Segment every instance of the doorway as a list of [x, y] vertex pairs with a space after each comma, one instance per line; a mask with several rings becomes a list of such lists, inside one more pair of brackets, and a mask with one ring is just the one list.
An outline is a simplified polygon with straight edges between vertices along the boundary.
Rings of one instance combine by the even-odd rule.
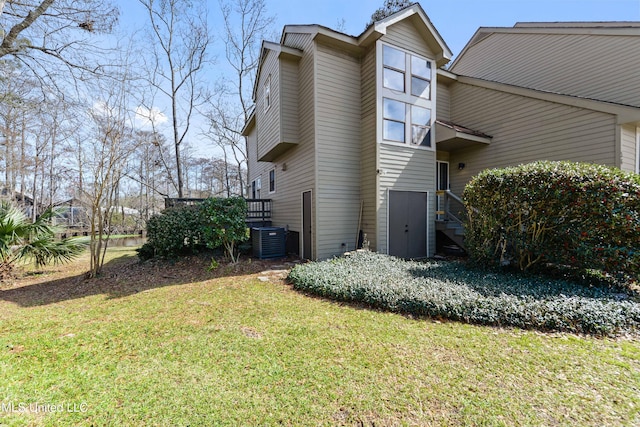
[[388, 218], [389, 222], [388, 235], [389, 247], [388, 249], [389, 255], [407, 259], [414, 258], [424, 258], [428, 255], [427, 250], [427, 236], [428, 228], [427, 224], [428, 212], [428, 192], [398, 191], [389, 190], [389, 209]]

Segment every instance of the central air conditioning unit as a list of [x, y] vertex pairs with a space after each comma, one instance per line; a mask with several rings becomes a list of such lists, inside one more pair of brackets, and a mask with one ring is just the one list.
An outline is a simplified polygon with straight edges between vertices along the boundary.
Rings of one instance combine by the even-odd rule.
[[252, 229], [252, 238], [253, 256], [260, 259], [277, 258], [281, 258], [286, 255], [285, 246], [285, 229], [280, 227], [260, 227]]

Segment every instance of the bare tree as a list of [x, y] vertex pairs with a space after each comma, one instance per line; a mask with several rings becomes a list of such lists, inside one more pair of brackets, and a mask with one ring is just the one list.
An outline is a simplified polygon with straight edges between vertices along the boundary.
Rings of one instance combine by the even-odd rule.
[[69, 73], [100, 72], [103, 66], [98, 62], [99, 56], [95, 53], [99, 49], [90, 37], [94, 33], [102, 33], [110, 31], [118, 20], [118, 10], [110, 1], [100, 0], [23, 0], [19, 1], [4, 0], [0, 2], [0, 21], [3, 29], [0, 33], [0, 58], [12, 57], [24, 65], [25, 69], [31, 71], [39, 80], [46, 80], [48, 84], [43, 86], [57, 85], [61, 72], [64, 82], [68, 81]]
[[106, 252], [114, 208], [117, 204], [121, 179], [127, 171], [128, 158], [136, 151], [137, 141], [129, 124], [133, 122], [128, 107], [127, 79], [103, 89], [101, 95], [102, 101], [95, 104], [88, 110], [93, 123], [93, 130], [85, 143], [84, 176], [84, 197], [89, 207], [90, 223], [90, 247], [91, 257], [89, 277], [94, 277], [100, 273]]
[[[193, 1], [173, 0], [138, 0], [146, 9], [151, 26], [150, 35], [153, 48], [153, 55], [151, 67], [149, 71], [149, 81], [154, 88], [169, 101], [171, 112], [172, 142], [174, 147], [176, 178], [175, 188], [179, 197], [183, 197], [183, 178], [181, 157], [181, 147], [189, 132], [193, 116], [197, 108], [207, 97], [200, 80], [200, 75], [208, 61], [207, 50], [211, 41], [207, 25], [206, 2], [197, 0]], [[149, 112], [154, 107], [148, 106]]]
[[[233, 172], [227, 170], [239, 179], [239, 195], [244, 195], [247, 153], [245, 143], [241, 131], [253, 108], [252, 91], [260, 53], [259, 48], [263, 39], [270, 33], [275, 17], [268, 15], [264, 0], [228, 0], [220, 3], [224, 24], [224, 35], [226, 59], [234, 72], [234, 79], [222, 86], [222, 92], [227, 96], [218, 98], [210, 107], [207, 116], [209, 124], [209, 134], [214, 143], [224, 151], [225, 161], [229, 156], [226, 150], [230, 149], [234, 162]], [[227, 184], [227, 189], [229, 196], [231, 186]]]

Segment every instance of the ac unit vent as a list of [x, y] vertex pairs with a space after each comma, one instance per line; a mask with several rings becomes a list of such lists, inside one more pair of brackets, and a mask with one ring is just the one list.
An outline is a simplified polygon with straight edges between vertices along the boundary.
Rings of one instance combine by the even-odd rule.
[[252, 229], [252, 239], [253, 255], [259, 259], [280, 258], [285, 256], [285, 229], [280, 227], [260, 227]]

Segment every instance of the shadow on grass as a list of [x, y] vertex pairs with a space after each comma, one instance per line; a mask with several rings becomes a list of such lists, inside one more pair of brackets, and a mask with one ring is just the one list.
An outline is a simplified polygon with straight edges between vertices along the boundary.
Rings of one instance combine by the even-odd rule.
[[210, 253], [185, 257], [174, 260], [155, 260], [140, 262], [136, 256], [123, 256], [114, 259], [105, 264], [99, 277], [87, 279], [85, 273], [29, 285], [20, 286], [0, 291], [0, 300], [14, 303], [24, 307], [41, 306], [98, 295], [105, 295], [109, 298], [121, 298], [151, 289], [196, 283], [207, 280], [225, 277], [232, 277], [253, 274], [270, 268], [283, 260], [267, 261], [243, 259], [237, 264], [230, 264], [220, 261], [219, 267], [212, 271], [208, 270], [211, 260]]

